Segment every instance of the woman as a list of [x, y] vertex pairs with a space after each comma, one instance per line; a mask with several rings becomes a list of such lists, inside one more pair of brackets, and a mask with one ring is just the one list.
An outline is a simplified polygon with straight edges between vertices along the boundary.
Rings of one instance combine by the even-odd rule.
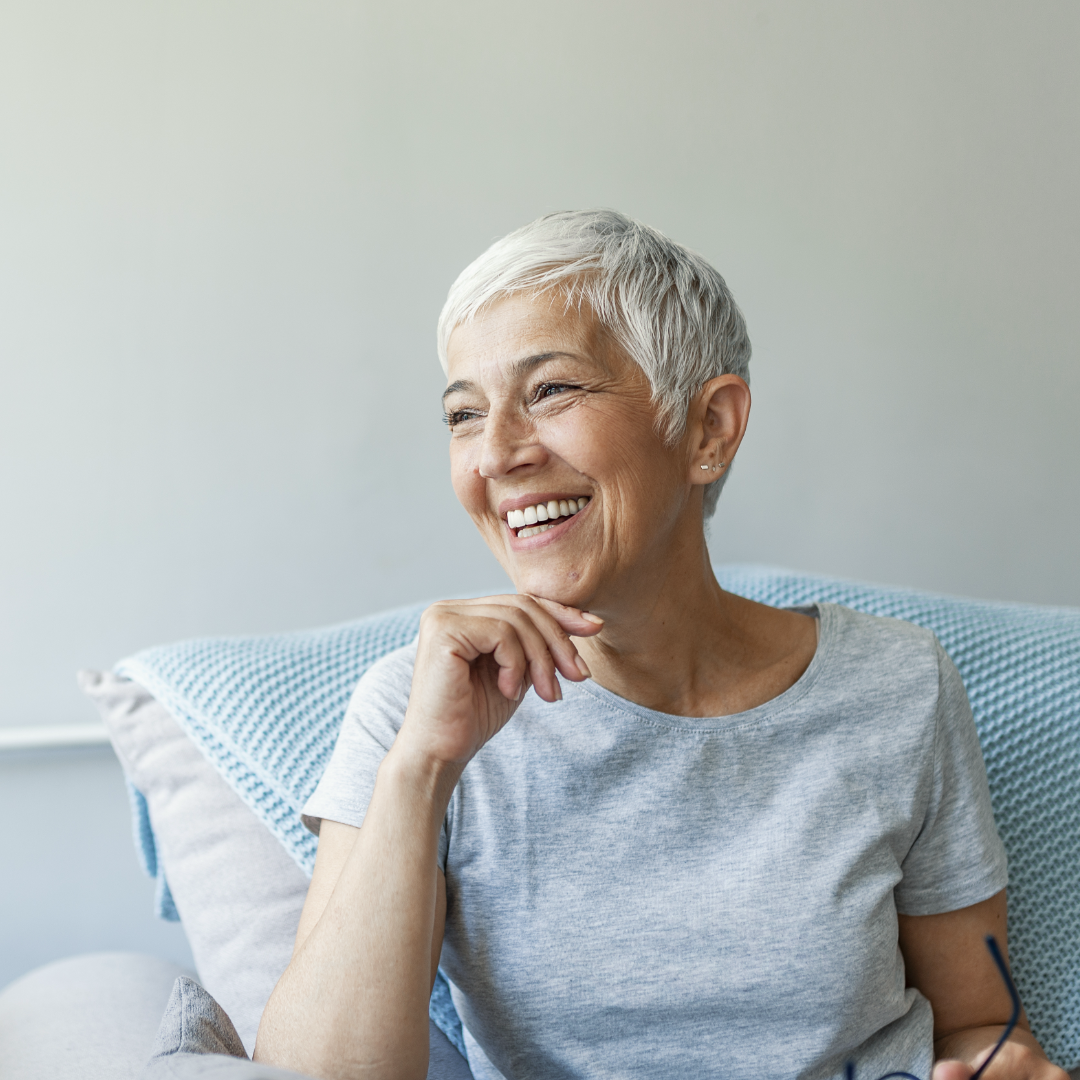
[[[580, 1077], [836, 1077], [850, 1060], [862, 1080], [899, 1070], [939, 1080], [967, 1078], [997, 1040], [1011, 1005], [983, 938], [1005, 939], [1005, 856], [994, 828], [979, 745], [961, 681], [931, 633], [824, 603], [807, 610], [776, 610], [721, 591], [712, 572], [703, 530], [744, 435], [750, 408], [746, 327], [722, 279], [702, 258], [612, 211], [551, 215], [505, 237], [465, 270], [451, 291], [439, 325], [454, 490], [518, 589], [515, 595], [434, 604], [423, 616], [418, 641], [375, 664], [357, 687], [330, 766], [304, 813], [320, 832], [318, 857], [291, 964], [265, 1010], [256, 1057], [321, 1077], [424, 1078], [427, 1066], [427, 1002], [440, 959], [463, 1022], [470, 1066], [478, 1080]], [[1021, 1024], [985, 1076], [1062, 1079]]]

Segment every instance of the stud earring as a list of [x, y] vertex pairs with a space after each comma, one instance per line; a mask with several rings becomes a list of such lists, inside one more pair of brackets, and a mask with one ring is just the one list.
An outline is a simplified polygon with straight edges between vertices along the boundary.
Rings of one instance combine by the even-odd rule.
[[704, 471], [708, 471], [710, 467], [706, 464], [700, 464], [700, 469]]

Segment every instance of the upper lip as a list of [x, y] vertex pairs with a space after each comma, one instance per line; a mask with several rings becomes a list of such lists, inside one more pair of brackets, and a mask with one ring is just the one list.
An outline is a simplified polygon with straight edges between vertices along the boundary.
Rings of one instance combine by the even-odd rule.
[[565, 491], [560, 492], [540, 493], [522, 495], [514, 498], [503, 500], [499, 505], [499, 515], [504, 519], [509, 511], [522, 509], [544, 502], [566, 500], [572, 498], [591, 498], [591, 493], [571, 494]]

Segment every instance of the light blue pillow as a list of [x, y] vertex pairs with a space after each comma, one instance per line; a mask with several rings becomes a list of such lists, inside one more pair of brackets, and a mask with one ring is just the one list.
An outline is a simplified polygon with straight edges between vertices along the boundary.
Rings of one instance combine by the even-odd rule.
[[[1034, 1029], [1051, 1058], [1070, 1070], [1080, 1063], [1080, 611], [966, 600], [764, 568], [727, 567], [717, 570], [722, 587], [764, 603], [788, 607], [827, 600], [873, 614], [903, 618], [933, 630], [958, 667], [970, 697], [986, 760], [995, 817], [1010, 859], [1010, 951], [1014, 974]], [[317, 842], [300, 823], [299, 812], [327, 764], [352, 688], [371, 662], [414, 638], [423, 604], [328, 628], [262, 637], [200, 639], [146, 650], [118, 665], [117, 672], [142, 684], [171, 712], [231, 785], [310, 875]], [[441, 977], [432, 998], [431, 1017], [461, 1050], [460, 1024]], [[136, 798], [137, 829], [148, 866], [157, 867], [145, 806]], [[167, 884], [159, 874], [159, 896], [168, 905]]]

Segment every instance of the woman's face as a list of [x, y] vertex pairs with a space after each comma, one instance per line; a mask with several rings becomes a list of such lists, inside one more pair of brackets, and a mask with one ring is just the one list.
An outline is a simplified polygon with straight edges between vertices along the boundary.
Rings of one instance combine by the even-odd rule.
[[[451, 431], [451, 469], [455, 492], [519, 591], [588, 609], [616, 604], [652, 562], [659, 569], [672, 563], [673, 548], [701, 529], [701, 490], [688, 482], [690, 452], [685, 440], [666, 448], [657, 432], [649, 384], [640, 368], [623, 353], [588, 309], [564, 311], [562, 298], [511, 296], [486, 308], [472, 322], [455, 328], [448, 346], [449, 385], [443, 401]], [[585, 499], [584, 509], [571, 514], [572, 501]]]

